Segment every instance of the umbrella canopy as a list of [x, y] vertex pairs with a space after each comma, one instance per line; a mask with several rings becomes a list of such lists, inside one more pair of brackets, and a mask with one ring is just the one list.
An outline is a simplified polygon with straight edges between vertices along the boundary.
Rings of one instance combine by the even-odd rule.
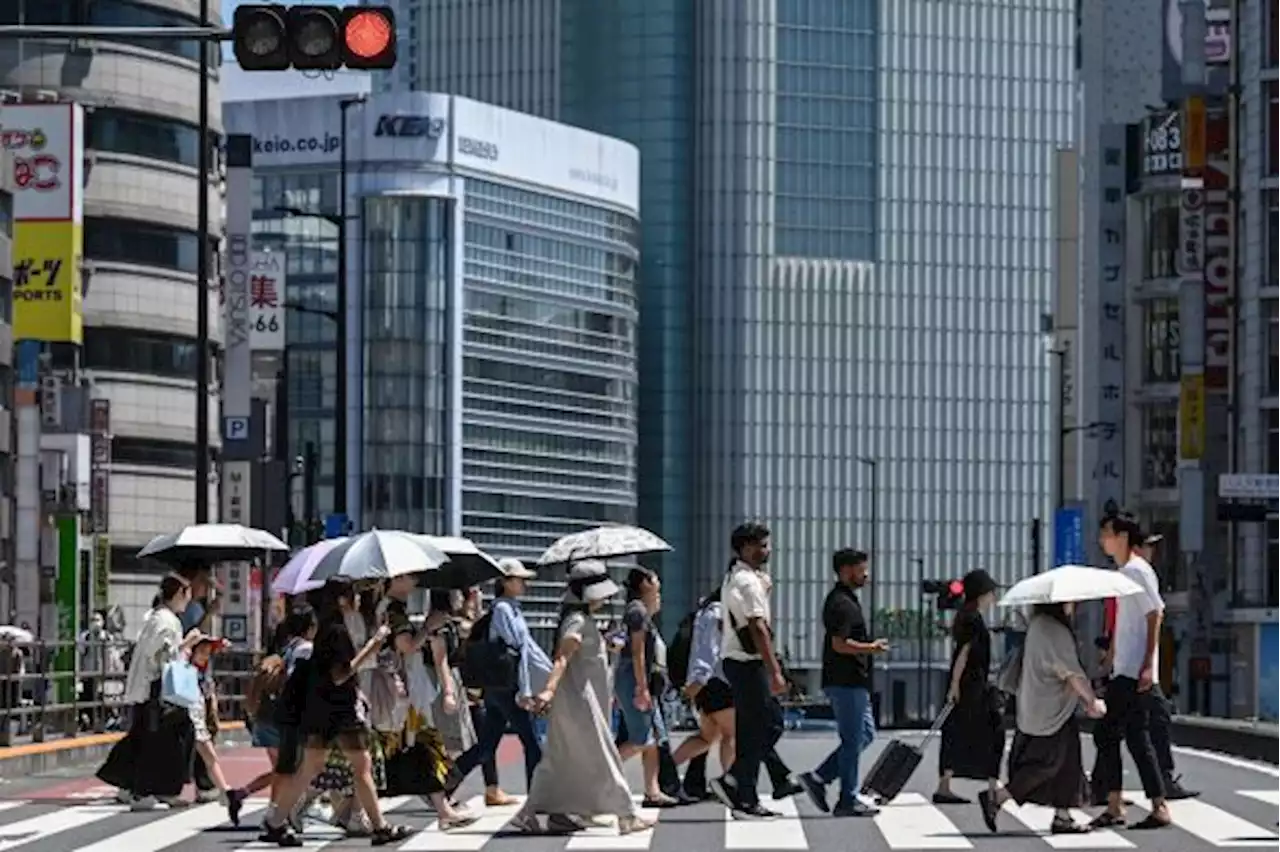
[[269, 532], [236, 524], [199, 524], [186, 527], [179, 532], [156, 536], [136, 554], [141, 558], [151, 558], [174, 565], [209, 564], [228, 561], [248, 561], [260, 556], [265, 552], [288, 552], [289, 546]]
[[434, 570], [447, 561], [447, 556], [420, 536], [404, 532], [375, 530], [351, 537], [331, 549], [319, 559], [312, 572], [310, 580], [322, 582], [341, 575], [354, 581], [382, 579]]
[[421, 535], [413, 537], [442, 552], [449, 560], [433, 570], [423, 573], [420, 577], [421, 584], [429, 588], [451, 589], [475, 586], [502, 576], [503, 572], [497, 561], [480, 549], [470, 539], [459, 537], [442, 537]]
[[321, 541], [299, 550], [279, 571], [272, 582], [272, 594], [278, 596], [290, 596], [299, 595], [323, 586], [324, 580], [314, 580], [312, 575], [320, 560], [334, 548], [346, 541], [346, 536]]
[[15, 626], [4, 625], [0, 627], [0, 641], [4, 641], [19, 644], [30, 643], [34, 642], [34, 636], [31, 631]]
[[565, 536], [554, 542], [542, 555], [536, 563], [540, 566], [563, 564], [585, 559], [605, 560], [627, 556], [671, 551], [671, 546], [655, 534], [641, 527], [621, 525], [601, 527]]
[[1012, 586], [999, 602], [1000, 606], [1006, 607], [1053, 603], [1066, 603], [1128, 596], [1141, 593], [1141, 587], [1118, 571], [1074, 565], [1066, 565], [1027, 578]]

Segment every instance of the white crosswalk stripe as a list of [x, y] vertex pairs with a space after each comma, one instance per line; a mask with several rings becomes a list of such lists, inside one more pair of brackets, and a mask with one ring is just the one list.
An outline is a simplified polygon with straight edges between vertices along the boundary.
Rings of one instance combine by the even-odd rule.
[[[976, 806], [936, 806], [924, 795], [910, 791], [884, 807], [874, 819], [839, 819], [813, 813], [805, 801], [803, 814], [793, 799], [768, 804], [783, 815], [772, 821], [735, 821], [723, 808], [710, 804], [669, 811], [646, 811], [646, 816], [661, 816], [656, 829], [620, 837], [615, 825], [596, 825], [571, 837], [532, 839], [528, 845], [539, 852], [637, 852], [672, 849], [676, 837], [680, 848], [695, 848], [707, 852], [829, 852], [836, 843], [871, 852], [943, 852], [979, 848], [987, 835]], [[218, 804], [198, 805], [182, 810], [133, 814], [122, 805], [58, 804], [51, 801], [0, 801], [0, 852], [261, 852], [275, 847], [255, 840], [265, 801], [255, 798], [245, 807], [239, 832], [227, 826], [225, 808]], [[1232, 794], [1251, 803], [1250, 820], [1230, 812], [1222, 801], [1189, 800], [1170, 802], [1175, 826], [1155, 832], [1099, 831], [1084, 835], [1049, 835], [1052, 812], [1047, 807], [1006, 805], [1002, 817], [1003, 835], [1028, 850], [1128, 850], [1276, 848], [1280, 839], [1258, 812], [1258, 801], [1271, 806], [1280, 796], [1268, 790], [1239, 790]], [[389, 852], [482, 852], [517, 849], [526, 841], [502, 837], [520, 805], [486, 809], [480, 795], [465, 804], [481, 815], [476, 824], [444, 833], [415, 796], [383, 800], [386, 813], [404, 812], [395, 821], [422, 828], [416, 835], [388, 848]], [[349, 849], [352, 843], [332, 826], [311, 823], [303, 837], [306, 849]], [[1146, 810], [1135, 806], [1129, 820], [1141, 819]], [[1088, 816], [1079, 811], [1072, 815], [1083, 822]], [[1140, 793], [1127, 795], [1141, 802]]]

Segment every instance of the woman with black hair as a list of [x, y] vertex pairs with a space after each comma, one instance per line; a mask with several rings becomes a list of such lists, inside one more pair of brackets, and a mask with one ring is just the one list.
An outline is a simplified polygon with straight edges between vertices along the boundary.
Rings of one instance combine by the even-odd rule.
[[544, 829], [538, 814], [548, 815], [546, 830], [555, 834], [583, 829], [584, 825], [577, 817], [616, 816], [619, 834], [630, 834], [652, 828], [655, 822], [643, 816], [633, 801], [609, 722], [610, 678], [606, 644], [593, 617], [618, 590], [601, 561], [589, 560], [577, 563], [570, 571], [568, 588], [557, 631], [557, 642], [552, 670], [545, 687], [534, 699], [538, 712], [549, 710], [547, 739], [541, 759], [534, 772], [525, 804], [508, 825], [513, 832], [539, 833]]
[[953, 792], [950, 781], [955, 778], [987, 781], [991, 795], [997, 791], [1005, 739], [1002, 702], [997, 691], [988, 684], [991, 661], [991, 635], [982, 613], [995, 602], [997, 584], [985, 570], [970, 571], [963, 579], [964, 603], [952, 622], [953, 647], [947, 700], [952, 709], [942, 729], [942, 740], [939, 756], [939, 781], [932, 798], [935, 804], [962, 804], [971, 801]]
[[180, 618], [191, 599], [191, 583], [176, 575], [168, 575], [162, 580], [155, 604], [145, 616], [132, 656], [125, 686], [124, 701], [132, 706], [130, 731], [112, 749], [96, 777], [120, 789], [134, 810], [151, 810], [160, 801], [172, 808], [183, 807], [190, 803], [180, 798], [184, 787], [191, 779], [194, 731], [189, 710], [165, 704], [161, 699], [161, 683], [165, 667], [184, 658], [204, 637], [196, 629], [184, 638]]
[[658, 671], [657, 634], [653, 619], [661, 609], [661, 582], [655, 572], [638, 566], [630, 571], [625, 584], [627, 600], [623, 616], [625, 639], [619, 651], [615, 670], [614, 691], [622, 717], [621, 733], [625, 731], [626, 740], [618, 748], [623, 762], [639, 754], [643, 764], [644, 807], [670, 807], [680, 802], [662, 792], [659, 777], [659, 747], [667, 741], [667, 733], [660, 705], [660, 696], [651, 687], [652, 675]]
[[1091, 826], [1075, 823], [1069, 811], [1084, 804], [1086, 787], [1076, 711], [1082, 704], [1088, 717], [1098, 719], [1105, 715], [1106, 706], [1095, 694], [1079, 658], [1073, 625], [1074, 603], [1053, 603], [1036, 605], [1025, 636], [1020, 664], [1009, 667], [1002, 677], [1001, 689], [1017, 695], [1017, 728], [1008, 757], [1008, 780], [1004, 788], [978, 794], [984, 822], [992, 832], [998, 831], [997, 817], [1004, 802], [1011, 800], [1018, 804], [1033, 803], [1055, 809], [1050, 828], [1052, 834], [1078, 834], [1090, 832]]

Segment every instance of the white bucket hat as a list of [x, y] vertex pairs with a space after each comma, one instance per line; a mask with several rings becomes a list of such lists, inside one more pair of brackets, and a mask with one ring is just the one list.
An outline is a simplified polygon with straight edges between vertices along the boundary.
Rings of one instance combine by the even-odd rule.
[[504, 578], [508, 578], [531, 579], [536, 577], [536, 572], [527, 569], [519, 559], [509, 557], [501, 559], [498, 563], [498, 566]]
[[569, 588], [565, 596], [566, 600], [572, 602], [593, 603], [605, 600], [612, 597], [621, 591], [618, 585], [609, 577], [607, 566], [600, 560], [584, 560], [573, 565], [568, 574]]

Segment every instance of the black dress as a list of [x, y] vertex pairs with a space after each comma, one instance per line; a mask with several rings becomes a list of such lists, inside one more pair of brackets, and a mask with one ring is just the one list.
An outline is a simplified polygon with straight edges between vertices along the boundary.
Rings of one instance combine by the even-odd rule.
[[351, 665], [357, 653], [349, 633], [343, 625], [335, 623], [322, 628], [314, 644], [308, 694], [299, 724], [304, 743], [311, 748], [339, 747], [345, 750], [360, 750], [369, 747], [369, 734], [355, 676], [336, 684], [332, 677], [333, 670]]
[[149, 700], [132, 706], [132, 724], [126, 736], [117, 742], [96, 774], [102, 782], [138, 796], [177, 797], [192, 778], [194, 733], [188, 710], [167, 705], [160, 701], [161, 681], [152, 682]]
[[959, 698], [943, 728], [939, 762], [940, 774], [949, 770], [955, 778], [985, 780], [999, 777], [1005, 739], [1003, 712], [996, 692], [989, 682], [991, 659], [991, 635], [980, 613], [975, 609], [966, 608], [958, 612], [952, 627], [953, 647], [950, 671], [954, 671], [955, 662], [962, 648], [968, 644], [969, 650], [965, 667], [960, 679]]

